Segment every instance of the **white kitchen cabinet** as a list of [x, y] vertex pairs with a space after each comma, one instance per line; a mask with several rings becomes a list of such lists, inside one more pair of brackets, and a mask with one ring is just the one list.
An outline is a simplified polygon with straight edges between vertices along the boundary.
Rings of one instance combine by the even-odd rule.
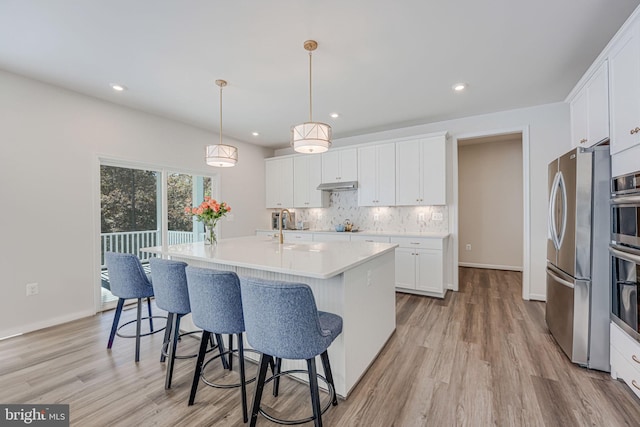
[[332, 149], [322, 154], [322, 182], [326, 183], [356, 181], [358, 176], [357, 169], [357, 148], [351, 148], [349, 149]]
[[640, 343], [628, 335], [619, 327], [615, 323], [610, 323], [610, 345], [611, 367], [611, 376], [615, 379], [622, 379], [639, 398], [640, 396]]
[[313, 241], [317, 242], [340, 241], [350, 241], [351, 237], [349, 233], [313, 233]]
[[446, 135], [407, 141], [396, 142], [396, 205], [405, 206], [446, 205]]
[[292, 232], [288, 231], [283, 233], [283, 240], [286, 242], [309, 242], [313, 241], [313, 235], [312, 233], [296, 232]]
[[321, 156], [317, 155], [304, 155], [293, 157], [293, 208], [320, 208], [327, 207], [329, 203], [329, 193], [316, 189], [322, 180]]
[[632, 28], [626, 36], [618, 40], [609, 56], [610, 92], [611, 136], [610, 149], [612, 155], [634, 146], [640, 144], [640, 39], [637, 26]]
[[391, 237], [390, 241], [399, 245], [396, 249], [396, 288], [401, 291], [443, 298], [446, 292], [444, 281], [444, 244], [445, 240], [437, 238], [421, 238]]
[[573, 146], [589, 147], [609, 138], [609, 95], [608, 62], [604, 61], [585, 85], [572, 101], [570, 105], [571, 109], [571, 120], [572, 140]]
[[395, 206], [395, 179], [396, 175], [395, 152], [395, 144], [389, 143], [358, 148], [357, 156], [358, 160], [358, 206]]
[[351, 241], [358, 242], [358, 241], [381, 243], [390, 243], [390, 237], [388, 236], [377, 236], [356, 234], [352, 234], [351, 237]]
[[265, 159], [265, 178], [266, 208], [289, 208], [293, 207], [293, 157], [287, 157], [285, 158], [279, 158]]

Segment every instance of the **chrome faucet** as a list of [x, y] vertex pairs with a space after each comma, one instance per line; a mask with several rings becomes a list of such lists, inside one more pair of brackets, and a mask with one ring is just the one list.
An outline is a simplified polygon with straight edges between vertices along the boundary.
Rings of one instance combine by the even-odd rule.
[[284, 243], [282, 225], [284, 221], [283, 213], [286, 212], [288, 216], [289, 220], [291, 218], [291, 214], [289, 210], [287, 209], [281, 209], [280, 212], [278, 220], [279, 236], [279, 243], [282, 244]]

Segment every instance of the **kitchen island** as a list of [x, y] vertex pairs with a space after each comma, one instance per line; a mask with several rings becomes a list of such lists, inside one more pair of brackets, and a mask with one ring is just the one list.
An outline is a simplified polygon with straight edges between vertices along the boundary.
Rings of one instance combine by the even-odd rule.
[[[281, 244], [268, 237], [253, 236], [233, 239], [222, 239], [214, 246], [196, 243], [154, 247], [142, 250], [176, 260], [181, 260], [195, 266], [236, 272], [241, 277], [259, 277], [264, 279], [306, 283], [312, 288], [318, 309], [340, 315], [343, 319], [343, 332], [328, 349], [337, 395], [346, 398], [395, 330], [395, 244], [362, 242], [310, 242]], [[283, 361], [283, 370], [294, 369], [306, 369], [305, 361]]]

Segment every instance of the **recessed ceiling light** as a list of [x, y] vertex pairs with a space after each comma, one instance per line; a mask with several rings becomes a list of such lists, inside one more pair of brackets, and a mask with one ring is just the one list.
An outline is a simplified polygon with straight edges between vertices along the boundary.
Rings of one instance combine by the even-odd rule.
[[339, 116], [339, 114], [337, 113], [331, 113], [330, 116], [332, 118], [338, 118]]
[[127, 88], [123, 85], [115, 83], [111, 83], [110, 85], [113, 90], [120, 92], [125, 91]]
[[252, 132], [252, 134], [255, 138], [256, 137], [260, 135], [258, 132]]
[[454, 91], [458, 92], [462, 91], [467, 88], [468, 85], [465, 83], [457, 83], [452, 86], [452, 87]]

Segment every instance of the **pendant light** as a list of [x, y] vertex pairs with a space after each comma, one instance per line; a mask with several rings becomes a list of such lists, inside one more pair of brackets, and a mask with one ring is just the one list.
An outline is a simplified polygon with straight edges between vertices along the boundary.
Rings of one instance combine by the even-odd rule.
[[224, 80], [216, 80], [216, 85], [220, 86], [220, 113], [219, 144], [215, 145], [210, 145], [206, 147], [206, 164], [216, 167], [231, 167], [235, 166], [238, 160], [238, 151], [236, 147], [229, 145], [222, 144], [222, 90], [228, 83]]
[[312, 53], [318, 46], [317, 42], [313, 40], [308, 40], [304, 42], [304, 47], [309, 53], [309, 121], [291, 127], [291, 145], [296, 152], [311, 154], [321, 153], [327, 151], [331, 145], [331, 128], [328, 124], [317, 122], [313, 122], [312, 117]]

